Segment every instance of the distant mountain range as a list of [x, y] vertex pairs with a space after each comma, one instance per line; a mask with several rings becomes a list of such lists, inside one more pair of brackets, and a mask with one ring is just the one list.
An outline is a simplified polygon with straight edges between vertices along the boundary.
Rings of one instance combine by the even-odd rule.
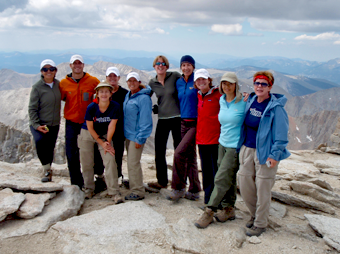
[[[152, 64], [154, 57], [163, 53], [157, 52], [133, 51], [110, 49], [73, 49], [66, 51], [38, 51], [26, 53], [18, 52], [0, 52], [0, 69], [11, 69], [20, 73], [31, 74], [35, 74], [42, 60], [49, 58], [54, 60], [58, 64], [65, 62], [68, 63], [71, 55], [78, 53], [83, 55], [86, 63], [91, 65], [99, 61], [103, 61], [128, 65], [140, 70], [150, 71], [153, 70]], [[270, 69], [287, 75], [302, 76], [310, 78], [325, 80], [340, 84], [340, 57], [324, 62], [320, 62], [297, 59], [292, 59], [281, 57], [264, 56], [260, 57], [243, 58], [226, 55], [206, 54], [198, 54], [193, 56], [196, 60], [196, 69], [201, 68], [207, 68], [223, 70], [232, 70], [241, 68], [245, 68], [244, 66], [252, 67], [262, 69]], [[180, 56], [169, 55], [165, 54], [168, 58], [172, 68], [179, 68]]]

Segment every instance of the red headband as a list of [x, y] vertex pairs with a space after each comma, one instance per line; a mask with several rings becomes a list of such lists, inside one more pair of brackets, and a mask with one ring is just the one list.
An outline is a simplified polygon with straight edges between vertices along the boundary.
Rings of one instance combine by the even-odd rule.
[[272, 83], [267, 76], [263, 75], [258, 75], [254, 77], [253, 82], [254, 82], [258, 79], [263, 79], [267, 80], [271, 87], [273, 84]]

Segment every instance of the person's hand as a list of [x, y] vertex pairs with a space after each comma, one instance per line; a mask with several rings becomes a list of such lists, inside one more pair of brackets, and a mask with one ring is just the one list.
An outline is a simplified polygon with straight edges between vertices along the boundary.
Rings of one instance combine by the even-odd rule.
[[142, 147], [142, 145], [137, 143], [136, 141], [135, 144], [135, 148], [138, 149]]
[[104, 141], [106, 142], [103, 142], [102, 146], [104, 150], [104, 154], [108, 153], [107, 152], [111, 154], [113, 156], [115, 155], [115, 151], [114, 149], [108, 141]]
[[272, 168], [276, 166], [278, 162], [278, 161], [275, 160], [271, 158], [267, 158], [267, 161], [270, 161], [271, 165], [270, 168]]
[[242, 99], [246, 102], [247, 101], [249, 97], [249, 93], [245, 92], [243, 92], [243, 95], [244, 99]]
[[49, 130], [46, 125], [41, 125], [43, 126], [40, 126], [36, 129], [39, 131], [45, 134], [48, 132], [49, 132]]

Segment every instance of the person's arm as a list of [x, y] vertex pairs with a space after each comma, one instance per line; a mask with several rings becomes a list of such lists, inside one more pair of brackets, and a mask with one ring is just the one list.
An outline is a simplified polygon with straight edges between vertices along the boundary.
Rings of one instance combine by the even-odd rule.
[[144, 96], [139, 102], [139, 115], [140, 113], [139, 122], [139, 127], [141, 127], [137, 130], [136, 139], [135, 137], [136, 148], [140, 148], [142, 144], [144, 144], [149, 136], [151, 135], [152, 129], [152, 105], [151, 98], [148, 96]]
[[276, 107], [275, 109], [273, 122], [272, 127], [272, 134], [273, 142], [270, 153], [267, 159], [271, 162], [271, 168], [275, 166], [280, 159], [281, 155], [284, 151], [288, 144], [288, 139], [289, 121], [288, 116], [284, 108], [282, 107]]
[[112, 119], [108, 127], [107, 136], [107, 140], [110, 144], [114, 133], [116, 129], [116, 126], [118, 119]]
[[46, 127], [46, 125], [40, 125], [39, 110], [40, 99], [39, 94], [36, 88], [34, 87], [33, 87], [30, 94], [30, 98], [28, 107], [28, 111], [30, 122], [33, 128], [45, 134], [46, 132], [47, 134], [48, 130]]

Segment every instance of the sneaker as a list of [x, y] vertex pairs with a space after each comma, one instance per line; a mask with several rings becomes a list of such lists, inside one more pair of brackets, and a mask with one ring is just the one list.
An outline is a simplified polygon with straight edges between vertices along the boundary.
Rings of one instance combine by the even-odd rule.
[[214, 211], [211, 209], [207, 207], [206, 208], [204, 212], [200, 218], [193, 224], [198, 228], [204, 228], [209, 227], [207, 226], [213, 222], [214, 215]]
[[158, 189], [159, 190], [163, 188], [167, 188], [167, 185], [165, 185], [165, 186], [160, 184], [157, 182], [150, 182], [149, 184], [148, 182], [148, 186], [151, 188]]
[[198, 193], [186, 192], [184, 197], [189, 200], [195, 201], [199, 200], [200, 196], [201, 195], [197, 192]]
[[246, 235], [251, 237], [252, 236], [259, 236], [264, 232], [266, 231], [266, 228], [262, 228], [254, 226], [251, 226], [253, 227], [247, 229], [246, 231]]
[[52, 180], [52, 170], [50, 169], [51, 170], [47, 170], [44, 176], [41, 180], [41, 182], [51, 182]]
[[94, 190], [86, 188], [84, 190], [85, 195], [85, 199], [91, 199], [94, 195]]
[[185, 189], [179, 190], [177, 190], [173, 189], [170, 194], [166, 197], [167, 199], [173, 201], [177, 201], [185, 195]]
[[219, 222], [226, 222], [228, 220], [234, 220], [235, 218], [235, 208], [233, 207], [226, 207], [224, 208], [215, 214], [215, 219]]
[[112, 200], [112, 202], [113, 200], [115, 204], [123, 203], [124, 201], [120, 193], [119, 193], [115, 195], [113, 195]]
[[256, 217], [251, 217], [249, 221], [246, 223], [246, 227], [248, 228], [252, 228], [254, 224], [255, 218]]
[[125, 200], [130, 200], [135, 201], [144, 199], [144, 197], [137, 195], [139, 194], [130, 193], [129, 195], [125, 196]]

